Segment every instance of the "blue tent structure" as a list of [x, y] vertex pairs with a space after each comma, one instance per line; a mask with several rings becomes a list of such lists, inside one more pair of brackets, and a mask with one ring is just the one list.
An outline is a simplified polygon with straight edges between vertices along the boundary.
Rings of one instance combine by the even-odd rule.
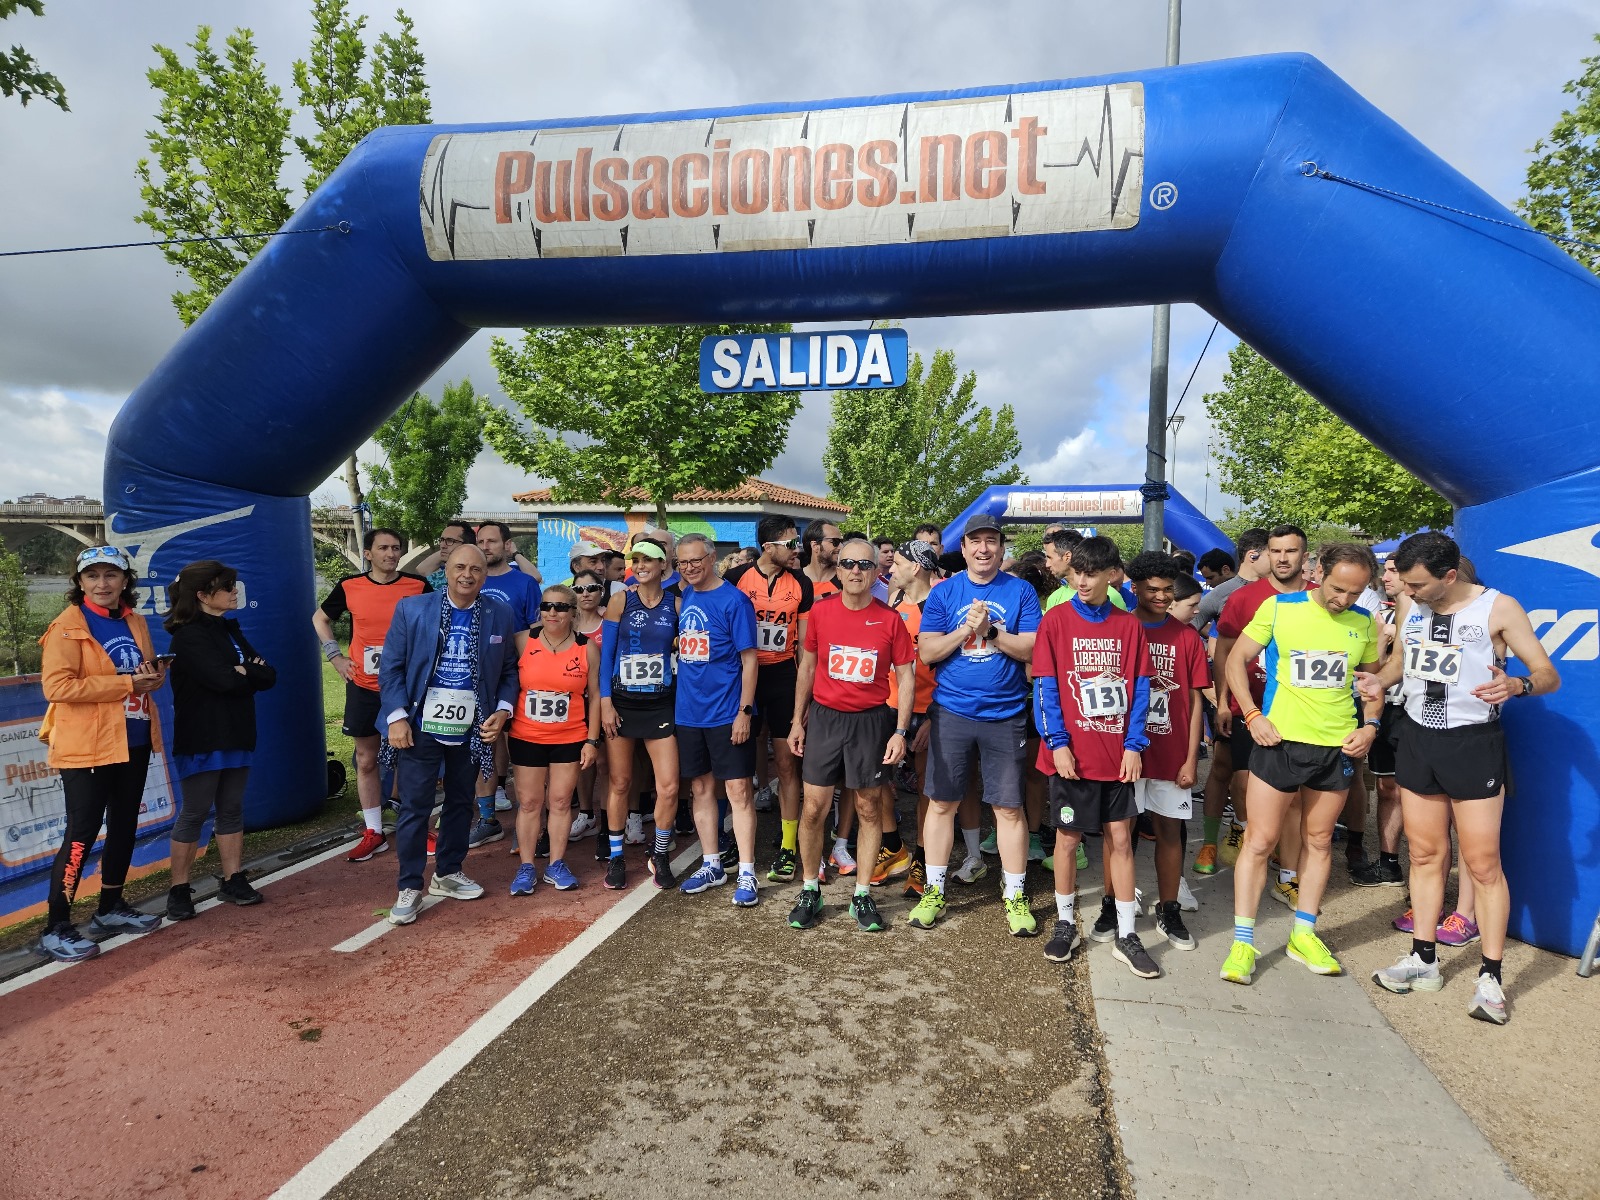
[[[212, 556], [237, 566], [248, 590], [243, 622], [280, 677], [260, 704], [261, 742], [245, 810], [252, 827], [296, 820], [320, 805], [324, 790], [320, 669], [307, 618], [314, 601], [308, 493], [481, 326], [854, 320], [1171, 303], [1196, 303], [1459, 507], [1459, 538], [1487, 578], [1517, 579], [1520, 598], [1563, 628], [1594, 620], [1600, 561], [1600, 281], [1434, 154], [1312, 57], [1280, 54], [1062, 81], [673, 113], [378, 130], [364, 140], [177, 343], [126, 403], [109, 434], [104, 487], [111, 536], [135, 553], [152, 613], [181, 565]], [[1600, 766], [1593, 715], [1600, 710], [1600, 663], [1583, 638], [1557, 655], [1562, 692], [1506, 706], [1517, 798], [1503, 838], [1518, 937], [1572, 953], [1580, 949], [1600, 900]]]
[[[948, 551], [958, 548], [965, 523], [975, 514], [984, 513], [1006, 524], [1063, 522], [1073, 526], [1113, 523], [1140, 523], [1143, 519], [1143, 499], [1138, 486], [1072, 485], [1068, 486], [1021, 485], [989, 488], [943, 530], [943, 544]], [[1164, 516], [1164, 534], [1176, 548], [1191, 551], [1197, 558], [1215, 547], [1234, 553], [1233, 542], [1181, 494], [1169, 487]]]

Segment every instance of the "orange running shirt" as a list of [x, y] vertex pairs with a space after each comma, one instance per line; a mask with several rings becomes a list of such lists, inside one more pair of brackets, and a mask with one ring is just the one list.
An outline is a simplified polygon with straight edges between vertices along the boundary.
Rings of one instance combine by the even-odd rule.
[[794, 660], [800, 635], [800, 617], [810, 611], [814, 599], [811, 582], [800, 571], [789, 569], [780, 571], [768, 579], [755, 564], [747, 564], [729, 573], [724, 580], [733, 584], [750, 599], [755, 610], [757, 625], [757, 662], [762, 665]]
[[[925, 664], [918, 655], [915, 659], [915, 680], [913, 714], [926, 714], [931, 706], [936, 681], [932, 668]], [[922, 605], [904, 600], [892, 607], [900, 616], [915, 648], [919, 636], [922, 619]], [[898, 679], [891, 673], [888, 705], [898, 712]]]
[[587, 736], [587, 717], [585, 699], [589, 677], [587, 640], [580, 634], [572, 644], [558, 652], [551, 652], [539, 636], [532, 636], [518, 663], [519, 693], [510, 731], [513, 737], [526, 742], [563, 745], [584, 740]]
[[348, 576], [338, 582], [320, 607], [331, 623], [348, 611], [352, 619], [352, 634], [349, 655], [352, 661], [353, 680], [357, 685], [370, 691], [379, 691], [378, 669], [383, 645], [395, 608], [402, 598], [431, 590], [427, 580], [418, 575], [402, 572], [388, 584], [379, 584], [367, 574]]

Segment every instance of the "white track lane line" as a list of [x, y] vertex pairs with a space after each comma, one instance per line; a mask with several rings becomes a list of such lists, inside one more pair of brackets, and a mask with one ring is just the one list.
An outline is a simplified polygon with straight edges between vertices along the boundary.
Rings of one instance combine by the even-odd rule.
[[[567, 945], [540, 966], [518, 986], [273, 1193], [271, 1200], [311, 1200], [322, 1197], [414, 1116], [450, 1080], [527, 1010], [659, 893], [647, 878]], [[701, 858], [696, 841], [673, 862], [674, 874]]]
[[[358, 933], [331, 948], [333, 952], [346, 953], [353, 953], [370, 944], [386, 933], [399, 927], [394, 925], [385, 917]], [[443, 901], [446, 897], [429, 895], [421, 901], [419, 912], [425, 911]]]
[[[349, 852], [352, 840], [253, 881], [258, 888], [279, 882], [330, 859]], [[0, 984], [0, 996], [6, 995], [65, 970], [83, 964], [56, 961], [34, 969]], [[160, 932], [175, 923], [164, 921], [162, 925], [148, 933], [117, 935], [100, 943], [100, 957], [125, 945]], [[213, 898], [196, 905], [197, 915], [225, 902]]]

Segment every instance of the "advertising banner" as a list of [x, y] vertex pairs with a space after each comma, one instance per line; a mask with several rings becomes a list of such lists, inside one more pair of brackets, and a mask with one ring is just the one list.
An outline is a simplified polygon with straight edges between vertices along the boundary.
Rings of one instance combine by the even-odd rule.
[[1142, 496], [1137, 488], [1101, 491], [1064, 490], [1060, 491], [1029, 490], [1008, 492], [1004, 517], [1029, 520], [1128, 521], [1142, 519]]
[[700, 349], [700, 387], [707, 393], [754, 392], [801, 389], [879, 389], [900, 387], [905, 382], [908, 366], [908, 336], [903, 329], [877, 330], [813, 331], [789, 334], [742, 334], [703, 338]]

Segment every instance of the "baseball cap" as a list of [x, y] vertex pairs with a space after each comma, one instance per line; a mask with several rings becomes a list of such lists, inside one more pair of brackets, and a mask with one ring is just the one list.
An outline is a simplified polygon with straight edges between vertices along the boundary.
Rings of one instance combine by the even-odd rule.
[[896, 549], [896, 553], [912, 561], [921, 569], [933, 571], [938, 569], [938, 553], [932, 545], [921, 540], [913, 539], [900, 544]]
[[639, 539], [629, 551], [630, 556], [639, 555], [649, 558], [665, 561], [667, 556], [660, 546], [653, 542], [645, 539]]
[[569, 558], [588, 557], [596, 557], [609, 552], [591, 541], [576, 541], [569, 552]]
[[963, 530], [963, 537], [969, 536], [979, 531], [991, 531], [998, 534], [1002, 532], [1001, 527], [994, 517], [986, 513], [978, 513], [968, 518]]

